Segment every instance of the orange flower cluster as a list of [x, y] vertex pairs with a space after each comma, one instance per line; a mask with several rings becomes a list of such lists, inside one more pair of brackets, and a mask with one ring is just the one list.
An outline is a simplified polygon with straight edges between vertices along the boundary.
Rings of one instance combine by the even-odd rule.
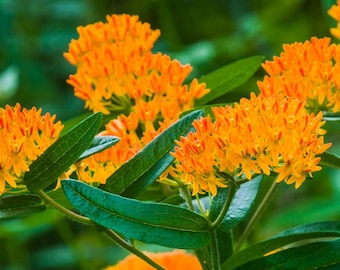
[[60, 121], [54, 123], [56, 116], [52, 116], [48, 113], [44, 115], [41, 115], [42, 111], [41, 109], [37, 110], [34, 106], [31, 110], [21, 109], [21, 105], [17, 104], [13, 108], [7, 104], [5, 108], [0, 108], [0, 188], [0, 195], [6, 192], [6, 183], [12, 188], [17, 188], [17, 182], [20, 182], [24, 173], [29, 170], [29, 165], [40, 155], [54, 142], [56, 141], [63, 127]]
[[340, 0], [337, 0], [337, 4], [333, 5], [328, 11], [328, 13], [331, 17], [337, 21], [337, 27], [335, 28], [331, 28], [330, 31], [332, 35], [338, 39], [340, 39]]
[[[167, 270], [189, 269], [192, 270], [200, 270], [202, 269], [197, 258], [193, 255], [180, 250], [175, 250], [171, 252], [155, 253], [145, 252], [146, 255]], [[129, 255], [123, 260], [114, 266], [107, 267], [105, 270], [150, 270], [154, 269], [154, 268], [142, 260], [138, 257], [134, 255]]]
[[262, 96], [257, 97], [252, 93], [250, 99], [243, 98], [233, 106], [219, 107], [213, 108], [214, 121], [208, 116], [194, 121], [195, 132], [191, 132], [187, 137], [183, 137], [178, 141], [173, 154], [178, 162], [176, 169], [178, 176], [184, 183], [192, 186], [193, 194], [208, 192], [215, 196], [217, 192], [217, 187], [226, 187], [226, 180], [221, 176], [225, 173], [250, 180], [254, 174], [264, 174], [268, 175], [273, 171], [277, 173], [277, 182], [284, 181], [288, 184], [294, 183], [297, 189], [304, 181], [306, 176], [322, 168], [317, 165], [320, 160], [318, 156], [329, 148], [331, 144], [325, 144], [322, 135], [326, 132], [320, 127], [324, 124], [321, 112], [316, 115], [307, 113], [302, 101], [288, 97], [284, 99], [278, 99], [274, 97], [266, 98]]
[[193, 107], [195, 100], [208, 93], [205, 84], [199, 84], [196, 78], [188, 85], [183, 83], [193, 68], [189, 65], [182, 65], [178, 60], [171, 60], [169, 56], [159, 53], [150, 52], [154, 43], [160, 34], [160, 30], [151, 30], [149, 24], [140, 22], [137, 17], [124, 14], [108, 16], [106, 24], [101, 22], [82, 27], [78, 27], [79, 39], [70, 41], [69, 52], [65, 54], [66, 59], [78, 68], [76, 74], [70, 76], [68, 83], [74, 87], [75, 95], [86, 102], [85, 106], [94, 111], [100, 111], [107, 115], [116, 110], [124, 113], [108, 123], [101, 135], [112, 135], [120, 137], [120, 142], [110, 149], [90, 157], [77, 164], [74, 168], [83, 181], [105, 183], [106, 179], [118, 167], [137, 152], [165, 128], [178, 119], [180, 113]]
[[274, 56], [273, 61], [266, 61], [262, 66], [268, 74], [263, 80], [258, 82], [259, 87], [262, 95], [268, 97], [272, 95], [277, 95], [281, 97], [290, 96], [305, 101], [307, 110], [311, 112], [316, 112], [325, 110], [336, 112], [340, 110], [340, 45], [330, 44], [330, 38], [324, 38], [320, 39], [315, 37], [309, 41], [283, 45], [283, 51], [278, 58]]
[[169, 56], [159, 53], [155, 54], [151, 52], [154, 43], [160, 34], [160, 30], [151, 30], [149, 24], [138, 22], [138, 16], [122, 15], [107, 16], [107, 23], [100, 22], [77, 28], [79, 35], [79, 40], [72, 40], [69, 46], [69, 52], [63, 55], [69, 62], [77, 67], [77, 73], [70, 76], [68, 83], [74, 87], [76, 96], [86, 101], [86, 106], [94, 111], [99, 111], [109, 115], [110, 110], [121, 109], [122, 103], [128, 102], [127, 108], [138, 113], [142, 121], [153, 121], [157, 118], [157, 114], [161, 112], [163, 116], [173, 117], [183, 110], [192, 106], [195, 98], [199, 98], [208, 91], [195, 80], [190, 87], [182, 84], [192, 69], [190, 65], [182, 65], [176, 60], [171, 60]]

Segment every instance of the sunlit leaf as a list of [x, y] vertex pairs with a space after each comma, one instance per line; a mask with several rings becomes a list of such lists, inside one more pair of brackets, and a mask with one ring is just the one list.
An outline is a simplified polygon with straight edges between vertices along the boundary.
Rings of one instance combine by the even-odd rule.
[[120, 194], [124, 193], [124, 196], [134, 196], [145, 189], [150, 184], [172, 163], [173, 159], [168, 154], [173, 148], [175, 144], [175, 140], [177, 140], [188, 132], [192, 127], [192, 121], [202, 115], [202, 111], [198, 110], [190, 113], [179, 120], [165, 130], [133, 157], [125, 163], [112, 175], [108, 178], [105, 185], [99, 187], [112, 193]]
[[43, 211], [46, 208], [43, 202], [39, 196], [28, 194], [22, 194], [20, 195], [10, 196], [4, 197], [0, 197], [0, 219], [16, 218]]
[[94, 154], [102, 151], [114, 145], [119, 142], [119, 138], [114, 136], [95, 136], [90, 146], [86, 151], [82, 153], [78, 159], [79, 160], [83, 159], [90, 156]]
[[199, 80], [200, 83], [205, 82], [208, 88], [212, 89], [208, 94], [197, 100], [195, 104], [198, 106], [206, 104], [224, 95], [239, 86], [246, 82], [259, 68], [264, 59], [262, 56], [254, 56], [242, 59], [227, 65], [208, 74], [203, 76]]
[[233, 254], [223, 265], [222, 269], [227, 270], [231, 269], [235, 269], [240, 266], [250, 261], [255, 260], [264, 256], [264, 255], [288, 245], [302, 241], [309, 241], [314, 240], [319, 238], [336, 237], [340, 237], [340, 222], [326, 221], [328, 222], [320, 222], [302, 225], [288, 230], [281, 233], [277, 235], [272, 238], [258, 243], [248, 247], [240, 252]]
[[100, 113], [96, 113], [85, 119], [61, 137], [30, 165], [30, 171], [25, 173], [24, 178], [25, 183], [30, 190], [33, 191], [45, 188], [56, 181], [58, 177], [74, 163], [75, 163], [81, 154], [89, 147], [101, 124], [102, 114]]
[[[271, 269], [297, 269], [301, 270], [318, 269], [339, 269], [340, 263], [340, 239], [335, 241], [325, 241], [306, 244], [296, 247], [287, 249], [265, 257], [260, 258], [242, 265], [235, 269], [243, 270], [264, 269], [262, 270]], [[232, 268], [224, 268], [228, 270]]]
[[88, 217], [95, 222], [107, 228], [109, 228], [123, 235], [127, 238], [132, 238], [146, 243], [150, 243], [174, 248], [195, 249], [204, 247], [209, 242], [208, 225], [206, 219], [192, 211], [172, 205], [152, 202], [143, 202], [123, 197], [119, 195], [109, 193], [76, 180], [63, 180], [62, 185], [63, 189], [67, 197], [77, 210], [83, 215]]

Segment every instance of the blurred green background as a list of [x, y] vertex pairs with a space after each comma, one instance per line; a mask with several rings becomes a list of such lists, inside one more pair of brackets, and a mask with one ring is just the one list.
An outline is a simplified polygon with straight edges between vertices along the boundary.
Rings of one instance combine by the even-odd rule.
[[[67, 120], [83, 112], [83, 102], [73, 96], [73, 89], [66, 84], [66, 78], [76, 70], [66, 62], [62, 55], [68, 48], [68, 44], [72, 38], [77, 38], [76, 27], [99, 21], [104, 21], [106, 14], [121, 13], [137, 14], [143, 22], [149, 22], [153, 29], [161, 29], [161, 36], [154, 48], [194, 67], [191, 77], [198, 77], [224, 65], [247, 56], [262, 55], [269, 59], [281, 52], [283, 43], [302, 42], [314, 36], [320, 37], [329, 36], [329, 28], [336, 24], [327, 14], [327, 9], [336, 1], [326, 0], [283, 0], [279, 1], [263, 0], [215, 0], [211, 1], [197, 0], [128, 0], [124, 1], [110, 0], [95, 1], [91, 0], [0, 0], [0, 105], [20, 103], [25, 107], [37, 106], [57, 115], [60, 120]], [[12, 270], [27, 269], [98, 269], [113, 263], [126, 254], [95, 229], [73, 223], [54, 211], [48, 211], [18, 220], [0, 221], [0, 269]], [[314, 179], [305, 183], [299, 190], [295, 191], [293, 186], [283, 186], [276, 196], [272, 206], [257, 227], [256, 232], [252, 237], [254, 241], [270, 236], [284, 229], [304, 223], [321, 220], [339, 220], [340, 186], [338, 170], [326, 169], [314, 175]], [[256, 82], [264, 73], [260, 70], [248, 82], [223, 98], [222, 102], [236, 101], [243, 96], [248, 96], [249, 91], [256, 91]], [[330, 122], [325, 125], [329, 131], [326, 137], [328, 141], [334, 142], [333, 152], [340, 153], [339, 140], [339, 122]]]

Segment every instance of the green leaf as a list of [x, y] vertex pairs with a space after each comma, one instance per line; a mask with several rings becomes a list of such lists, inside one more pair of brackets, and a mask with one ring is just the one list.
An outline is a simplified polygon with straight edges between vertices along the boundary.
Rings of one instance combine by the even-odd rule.
[[24, 180], [29, 190], [33, 191], [45, 188], [56, 181], [58, 177], [74, 163], [75, 163], [81, 154], [89, 147], [101, 124], [102, 114], [100, 113], [96, 113], [85, 119], [60, 138], [53, 144], [40, 156], [30, 166], [30, 171], [26, 172], [24, 176]]
[[[123, 194], [128, 197], [133, 195], [134, 196], [142, 191], [150, 184], [171, 164], [173, 159], [167, 155], [173, 148], [176, 140], [185, 135], [192, 127], [192, 121], [201, 116], [203, 112], [200, 109], [185, 116], [173, 124], [156, 137], [132, 158], [125, 163], [112, 175], [108, 178], [105, 185], [99, 187], [112, 193]], [[130, 190], [127, 188], [131, 186]]]
[[65, 134], [75, 126], [93, 114], [91, 112], [87, 112], [83, 114], [82, 114], [67, 120], [63, 122], [64, 127], [62, 131], [60, 136], [63, 136]]
[[[334, 267], [334, 264], [338, 264], [339, 268], [340, 258], [340, 239], [335, 241], [327, 241], [311, 243], [307, 244], [297, 247], [287, 249], [265, 257], [260, 258], [256, 260], [250, 262], [235, 269], [243, 270], [264, 269], [297, 269], [301, 270], [318, 269], [331, 269], [328, 267]], [[334, 269], [340, 269], [338, 268], [331, 268]], [[230, 269], [229, 267], [224, 269]]]
[[151, 202], [143, 202], [109, 193], [97, 188], [92, 187], [79, 181], [71, 180], [63, 180], [62, 186], [66, 196], [78, 211], [100, 225], [111, 229], [123, 235], [127, 238], [132, 238], [146, 243], [150, 243], [174, 248], [195, 249], [204, 247], [209, 241], [208, 225], [205, 218], [187, 209], [171, 205]]
[[325, 166], [333, 168], [340, 169], [340, 157], [337, 155], [333, 153], [328, 152], [324, 152], [326, 153], [321, 154], [321, 160], [319, 164], [322, 166]]
[[272, 238], [253, 245], [237, 253], [233, 254], [223, 265], [222, 269], [235, 269], [240, 266], [248, 262], [262, 257], [266, 254], [270, 252], [283, 247], [287, 245], [301, 241], [311, 240], [319, 238], [334, 237], [340, 237], [340, 222], [325, 221], [327, 222], [319, 222], [302, 225], [288, 230], [281, 233], [277, 235]]
[[126, 197], [135, 198], [147, 187], [154, 182], [154, 180], [158, 178], [159, 174], [160, 175], [170, 166], [174, 159], [174, 157], [168, 153], [167, 153], [160, 159], [149, 169], [143, 174], [134, 182], [125, 189], [121, 194], [121, 195]]
[[[231, 204], [223, 221], [218, 228], [219, 230], [227, 232], [234, 227], [245, 218], [250, 209], [254, 202], [260, 185], [262, 180], [262, 174], [253, 179], [241, 185], [239, 189], [236, 192], [232, 200]], [[216, 218], [221, 210], [228, 195], [228, 189], [219, 189], [218, 195], [214, 199], [211, 208], [211, 212], [210, 217], [213, 221]]]
[[19, 195], [4, 197], [0, 197], [0, 219], [16, 218], [40, 212], [46, 209], [45, 205], [43, 205], [43, 202], [39, 196], [28, 194], [23, 195]]
[[78, 159], [79, 160], [83, 159], [90, 156], [94, 154], [102, 151], [114, 145], [119, 142], [119, 138], [114, 136], [95, 136], [90, 146], [86, 151], [82, 153]]
[[200, 83], [205, 82], [207, 86], [211, 91], [200, 99], [196, 101], [195, 105], [200, 106], [206, 104], [227, 93], [246, 82], [259, 68], [264, 59], [264, 56], [253, 56], [247, 58], [236, 61], [206, 75], [202, 76], [199, 80]]
[[328, 112], [323, 112], [323, 120], [330, 121], [340, 121], [340, 113], [336, 112], [338, 113]]

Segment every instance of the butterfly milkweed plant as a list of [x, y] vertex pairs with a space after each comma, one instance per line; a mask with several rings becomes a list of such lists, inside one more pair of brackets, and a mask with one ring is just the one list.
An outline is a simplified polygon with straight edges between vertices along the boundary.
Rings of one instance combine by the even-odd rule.
[[[315, 269], [340, 266], [340, 221], [321, 221], [299, 225], [263, 239], [252, 238], [254, 231], [261, 231], [261, 216], [266, 211], [270, 211], [272, 199], [280, 188], [291, 184], [290, 193], [296, 193], [308, 181], [316, 190], [322, 174], [315, 174], [326, 167], [340, 169], [340, 157], [332, 151], [332, 143], [324, 137], [327, 131], [327, 122], [339, 123], [340, 101], [340, 46], [329, 37], [312, 37], [306, 41], [283, 45], [281, 54], [267, 60], [260, 56], [253, 56], [236, 61], [199, 78], [193, 78], [191, 66], [153, 49], [161, 30], [153, 30], [150, 24], [142, 21], [136, 15], [114, 14], [106, 16], [106, 20], [77, 28], [78, 38], [71, 40], [64, 57], [76, 71], [67, 78], [67, 83], [73, 88], [75, 97], [81, 100], [89, 113], [62, 123], [49, 113], [43, 114], [41, 109], [7, 105], [0, 109], [0, 219], [12, 219], [35, 214], [47, 209], [60, 212], [76, 222], [91, 226], [130, 254], [114, 265], [103, 265], [102, 269], [198, 269], [210, 270], [253, 269]], [[253, 87], [247, 96], [233, 102], [214, 104], [214, 100], [222, 101], [226, 94], [252, 77], [260, 68], [265, 74]], [[340, 7], [336, 3], [328, 12], [339, 24], [330, 31], [335, 38], [340, 38]]]

